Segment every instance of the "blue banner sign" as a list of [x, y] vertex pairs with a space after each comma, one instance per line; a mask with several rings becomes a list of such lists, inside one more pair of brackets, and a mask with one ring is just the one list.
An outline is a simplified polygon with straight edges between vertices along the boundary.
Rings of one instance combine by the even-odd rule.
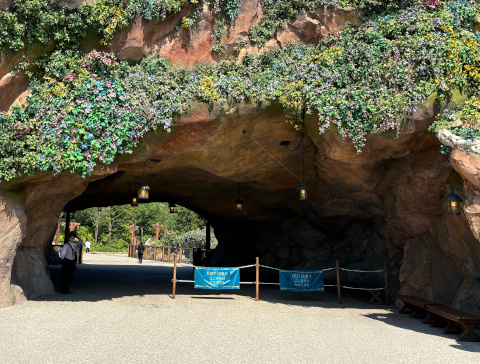
[[240, 289], [240, 279], [239, 268], [224, 268], [202, 267], [195, 267], [195, 274], [194, 287], [202, 289]]
[[304, 292], [309, 291], [324, 292], [323, 271], [306, 271], [284, 270], [280, 270], [279, 275], [280, 291]]

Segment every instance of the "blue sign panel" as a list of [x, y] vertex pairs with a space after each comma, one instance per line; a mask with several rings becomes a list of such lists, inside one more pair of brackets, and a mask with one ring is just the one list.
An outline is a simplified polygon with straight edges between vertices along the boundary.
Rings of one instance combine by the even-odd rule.
[[239, 268], [224, 268], [202, 267], [195, 267], [195, 276], [194, 287], [202, 289], [240, 289], [240, 279]]
[[283, 270], [279, 270], [279, 276], [280, 290], [283, 291], [304, 292], [309, 291], [324, 292], [323, 271], [305, 271]]

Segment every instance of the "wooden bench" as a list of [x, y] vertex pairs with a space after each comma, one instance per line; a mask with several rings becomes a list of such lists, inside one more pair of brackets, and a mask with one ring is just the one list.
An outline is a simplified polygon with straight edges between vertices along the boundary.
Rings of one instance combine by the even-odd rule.
[[443, 319], [447, 322], [447, 325], [443, 331], [443, 333], [449, 333], [453, 327], [459, 327], [462, 331], [460, 335], [457, 339], [457, 341], [461, 341], [466, 340], [467, 337], [470, 336], [470, 341], [480, 341], [480, 337], [474, 330], [477, 324], [480, 324], [480, 317], [449, 307], [441, 305], [431, 305], [427, 304], [426, 308], [428, 312], [434, 315]]
[[409, 295], [398, 295], [397, 298], [402, 301], [405, 305], [400, 311], [400, 313], [409, 313], [406, 311], [410, 311], [410, 317], [424, 318], [423, 323], [428, 323], [432, 317], [428, 314], [427, 305], [434, 306], [444, 306], [440, 304], [420, 297]]

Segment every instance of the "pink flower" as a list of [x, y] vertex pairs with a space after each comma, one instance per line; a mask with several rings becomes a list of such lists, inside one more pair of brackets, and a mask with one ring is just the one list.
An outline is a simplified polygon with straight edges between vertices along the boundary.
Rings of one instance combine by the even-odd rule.
[[425, 5], [433, 9], [438, 6], [440, 5], [440, 1], [436, 0], [426, 0]]

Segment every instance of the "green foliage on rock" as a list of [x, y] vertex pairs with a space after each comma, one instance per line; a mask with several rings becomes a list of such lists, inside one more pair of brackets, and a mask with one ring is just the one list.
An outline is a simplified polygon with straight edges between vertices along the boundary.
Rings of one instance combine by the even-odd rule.
[[[222, 62], [216, 66], [201, 64], [193, 68], [174, 68], [165, 60], [150, 56], [135, 64], [117, 61], [113, 55], [95, 51], [85, 56], [76, 50], [58, 50], [37, 61], [39, 73], [33, 77], [31, 88], [32, 94], [26, 107], [13, 109], [11, 114], [0, 114], [3, 143], [0, 148], [0, 178], [6, 180], [41, 169], [59, 173], [65, 170], [87, 176], [98, 163], [111, 163], [119, 153], [130, 153], [147, 132], [160, 127], [168, 131], [181, 113], [187, 111], [194, 101], [206, 102], [212, 107], [232, 107], [240, 103], [281, 102], [288, 122], [301, 131], [303, 127], [302, 109], [318, 114], [320, 134], [333, 125], [341, 137], [350, 139], [360, 153], [369, 133], [396, 129], [433, 93], [446, 100], [452, 97], [452, 90], [460, 90], [468, 100], [455, 117], [466, 125], [457, 132], [473, 137], [477, 136], [479, 67], [480, 63], [479, 36], [471, 31], [480, 12], [479, 1], [453, 0], [434, 7], [421, 2], [404, 9], [393, 9], [373, 16], [361, 26], [347, 25], [341, 33], [333, 33], [317, 45], [291, 44], [279, 49]], [[103, 17], [110, 25], [112, 17], [101, 13], [108, 7], [120, 6], [116, 15], [138, 11], [112, 0], [102, 0], [93, 7], [83, 7], [82, 11], [94, 17]], [[440, 117], [432, 128], [449, 127], [446, 121], [454, 110]], [[40, 11], [51, 5], [47, 0], [32, 1]], [[48, 41], [47, 33], [33, 32], [31, 36], [40, 41]], [[297, 11], [316, 2], [295, 1]], [[277, 6], [277, 2], [269, 2], [271, 6]], [[104, 33], [105, 40], [112, 35]]]

